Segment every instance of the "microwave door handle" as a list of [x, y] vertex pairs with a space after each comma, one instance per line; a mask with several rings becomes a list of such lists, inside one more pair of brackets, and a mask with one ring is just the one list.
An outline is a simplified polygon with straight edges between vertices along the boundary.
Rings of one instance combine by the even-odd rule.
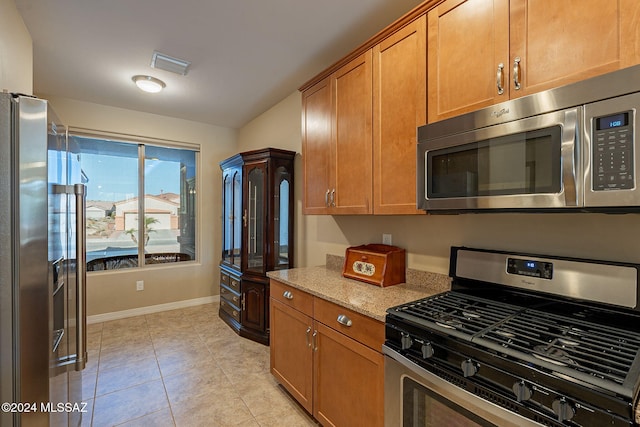
[[80, 371], [85, 368], [87, 360], [86, 333], [86, 239], [85, 235], [86, 223], [86, 187], [82, 184], [74, 184], [74, 190], [76, 205], [76, 343], [77, 357], [75, 361], [75, 370]]
[[[578, 193], [577, 180], [578, 169], [580, 166], [580, 155], [577, 137], [577, 127], [578, 109], [573, 109], [565, 113], [565, 121], [562, 132], [561, 151], [563, 169], [562, 170], [562, 182], [564, 189], [565, 207], [577, 207], [581, 201]], [[570, 168], [565, 166], [570, 164]]]

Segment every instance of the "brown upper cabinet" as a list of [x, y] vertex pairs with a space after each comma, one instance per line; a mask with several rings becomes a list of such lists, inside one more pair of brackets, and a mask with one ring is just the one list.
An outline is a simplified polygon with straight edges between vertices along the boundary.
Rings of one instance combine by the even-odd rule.
[[302, 86], [303, 214], [407, 214], [424, 213], [416, 209], [416, 127], [508, 100], [640, 63], [640, 0], [448, 0], [442, 1], [428, 0], [373, 37], [349, 55]]
[[303, 138], [304, 184], [304, 214], [364, 214], [371, 213], [372, 191], [371, 185], [372, 175], [372, 54], [369, 50], [339, 69], [324, 80], [303, 92]]
[[324, 79], [303, 90], [302, 99], [302, 114], [304, 181], [303, 214], [395, 214], [422, 213], [416, 209], [416, 127], [426, 123], [426, 16], [423, 14], [391, 34], [380, 42], [343, 65]]
[[373, 158], [374, 162], [373, 175], [373, 214], [406, 214], [425, 213], [416, 209], [416, 127], [426, 124], [427, 112], [426, 87], [427, 83], [426, 66], [427, 55], [426, 46], [426, 15], [422, 15], [377, 45], [373, 49], [374, 113], [373, 126]]
[[428, 12], [428, 120], [432, 122], [507, 100], [563, 85], [640, 63], [640, 28], [640, 3], [636, 0], [574, 0], [552, 1], [517, 0], [446, 0]]

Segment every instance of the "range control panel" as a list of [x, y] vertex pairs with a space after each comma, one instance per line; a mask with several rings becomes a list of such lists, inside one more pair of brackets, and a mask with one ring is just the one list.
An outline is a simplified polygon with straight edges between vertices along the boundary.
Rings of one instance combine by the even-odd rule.
[[507, 273], [517, 275], [541, 278], [551, 280], [553, 277], [553, 263], [534, 260], [530, 260], [517, 258], [508, 257], [507, 260]]
[[633, 138], [632, 111], [626, 111], [593, 118], [593, 182], [592, 187], [593, 191], [624, 190], [634, 188], [634, 167]]

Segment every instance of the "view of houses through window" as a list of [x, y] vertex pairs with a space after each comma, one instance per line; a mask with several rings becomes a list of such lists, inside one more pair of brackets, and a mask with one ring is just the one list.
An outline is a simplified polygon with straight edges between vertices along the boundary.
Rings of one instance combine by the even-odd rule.
[[106, 270], [135, 267], [143, 265], [194, 260], [196, 256], [195, 232], [196, 220], [196, 151], [180, 148], [173, 148], [84, 137], [71, 135], [70, 140], [74, 151], [78, 153], [80, 166], [87, 182], [86, 221], [87, 266], [89, 271]]

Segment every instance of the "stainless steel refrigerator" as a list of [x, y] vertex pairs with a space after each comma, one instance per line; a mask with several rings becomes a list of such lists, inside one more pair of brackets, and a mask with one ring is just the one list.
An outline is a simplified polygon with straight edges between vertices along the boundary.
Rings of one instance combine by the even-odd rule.
[[82, 387], [81, 372], [86, 363], [86, 285], [84, 235], [85, 194], [77, 154], [69, 146], [66, 129], [61, 125], [44, 100], [0, 92], [0, 403], [8, 404], [0, 413], [0, 426], [77, 426], [81, 421], [82, 412], [81, 391]]

